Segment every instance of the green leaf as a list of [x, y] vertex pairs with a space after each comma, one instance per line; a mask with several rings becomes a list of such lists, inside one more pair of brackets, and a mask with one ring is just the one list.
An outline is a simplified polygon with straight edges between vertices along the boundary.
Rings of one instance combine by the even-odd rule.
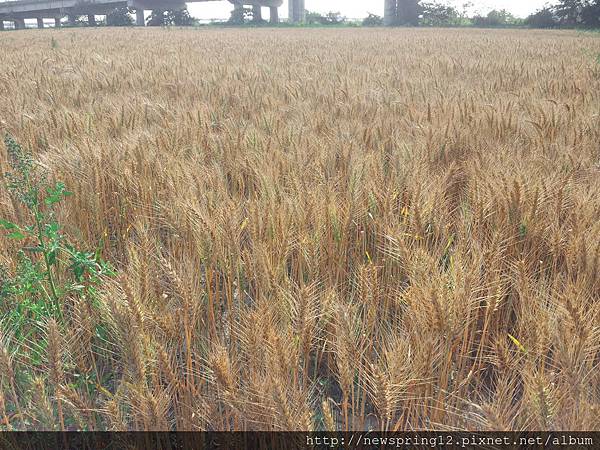
[[48, 235], [53, 235], [57, 233], [59, 229], [59, 224], [56, 222], [52, 222], [47, 224], [46, 225], [46, 231]]
[[66, 190], [64, 183], [58, 181], [54, 188], [50, 188], [46, 191], [48, 195], [45, 200], [46, 205], [50, 206], [61, 201], [65, 197], [72, 195], [72, 193]]
[[54, 265], [56, 262], [56, 255], [57, 255], [56, 251], [52, 251], [48, 253], [48, 264], [50, 265]]
[[77, 280], [79, 281], [81, 280], [84, 273], [84, 267], [80, 265], [77, 265], [73, 267], [73, 272]]
[[26, 238], [26, 235], [19, 231], [15, 231], [7, 235], [7, 238], [10, 239], [21, 240]]
[[8, 231], [8, 230], [12, 230], [19, 229], [19, 227], [15, 224], [6, 220], [2, 219], [0, 219], [0, 226], [2, 226], [2, 228]]
[[59, 196], [53, 195], [51, 196], [46, 198], [45, 200], [45, 204], [49, 206], [50, 206], [61, 201], [62, 198]]

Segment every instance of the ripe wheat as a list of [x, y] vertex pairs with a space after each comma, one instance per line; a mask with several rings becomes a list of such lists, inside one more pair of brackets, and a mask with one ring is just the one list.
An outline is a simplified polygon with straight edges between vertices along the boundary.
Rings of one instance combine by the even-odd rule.
[[[18, 338], [9, 326], [0, 331], [0, 428], [5, 429], [168, 430], [357, 430], [361, 429], [600, 430], [600, 69], [592, 56], [600, 53], [600, 38], [573, 32], [506, 30], [113, 30], [91, 29], [6, 33], [0, 43], [0, 132], [9, 133], [73, 193], [58, 210], [66, 232], [88, 247], [103, 239], [103, 257], [113, 263], [117, 275], [106, 280], [95, 298], [71, 296], [63, 306], [64, 319], [42, 321], [31, 312], [28, 336]], [[4, 189], [0, 193], [0, 217], [17, 222], [23, 213]], [[16, 243], [0, 239], [0, 261], [11, 274], [16, 266]], [[4, 301], [0, 313], [6, 317], [17, 305]], [[8, 163], [3, 150], [0, 162], [4, 173]]]

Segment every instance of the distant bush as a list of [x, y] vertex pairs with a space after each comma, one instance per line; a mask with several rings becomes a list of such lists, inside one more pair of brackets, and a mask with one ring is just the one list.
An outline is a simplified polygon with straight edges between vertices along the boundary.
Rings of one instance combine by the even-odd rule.
[[330, 12], [325, 15], [315, 12], [307, 12], [306, 17], [306, 23], [310, 24], [333, 25], [337, 25], [342, 24], [346, 22], [346, 17], [342, 16], [340, 12]]
[[383, 24], [383, 18], [380, 16], [370, 13], [369, 13], [367, 17], [362, 21], [362, 26], [371, 27], [382, 26]]
[[529, 26], [537, 28], [550, 28], [556, 26], [558, 23], [555, 13], [551, 7], [546, 7], [531, 15], [526, 19], [525, 23]]
[[317, 24], [321, 22], [323, 18], [322, 14], [316, 12], [308, 11], [307, 10], [305, 20], [307, 24]]
[[593, 28], [600, 28], [600, 0], [560, 0], [556, 6], [547, 6], [538, 11], [527, 18], [526, 24], [533, 27], [537, 27], [546, 28], [555, 26], [570, 27]]
[[461, 21], [460, 15], [457, 9], [453, 7], [435, 2], [431, 3], [425, 3], [421, 5], [421, 15], [420, 24], [426, 26], [444, 26], [459, 25]]
[[113, 10], [107, 14], [106, 19], [106, 24], [109, 26], [131, 26], [133, 23], [133, 19], [131, 15], [128, 7], [121, 7]]
[[248, 20], [252, 18], [253, 14], [251, 8], [235, 8], [231, 13], [231, 15], [227, 23], [231, 25], [242, 25]]
[[165, 10], [155, 9], [147, 20], [147, 26], [190, 26], [194, 25], [196, 21], [190, 15], [186, 7], [185, 9], [175, 10]]
[[492, 27], [512, 25], [517, 25], [523, 22], [515, 17], [504, 9], [501, 10], [492, 10], [485, 16], [478, 15], [473, 18], [473, 25], [480, 27]]
[[177, 10], [169, 11], [169, 17], [172, 24], [176, 26], [192, 26], [197, 22], [189, 13], [188, 9], [186, 8]]
[[150, 15], [146, 20], [146, 26], [167, 26], [166, 15], [166, 11], [161, 9], [154, 9]]
[[600, 0], [595, 0], [597, 1], [585, 4], [581, 12], [581, 20], [585, 27], [592, 28], [600, 28]]

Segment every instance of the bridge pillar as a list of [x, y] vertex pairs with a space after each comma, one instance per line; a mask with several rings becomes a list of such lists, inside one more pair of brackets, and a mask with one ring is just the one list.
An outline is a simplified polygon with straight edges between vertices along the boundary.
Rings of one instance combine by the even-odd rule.
[[270, 22], [273, 24], [279, 23], [278, 8], [279, 7], [270, 7]]
[[418, 0], [398, 0], [397, 2], [396, 15], [398, 24], [403, 25], [418, 25]]
[[75, 15], [69, 14], [68, 17], [68, 22], [69, 26], [75, 26], [77, 22], [77, 17]]
[[0, 31], [4, 31], [5, 27], [4, 25], [4, 21], [2, 20], [0, 20]]
[[44, 27], [44, 25], [43, 18], [37, 18], [37, 27], [41, 29], [45, 28]]
[[391, 26], [396, 24], [398, 19], [397, 18], [397, 10], [398, 12], [397, 0], [385, 0], [384, 9], [384, 26]]
[[15, 29], [24, 29], [25, 27], [25, 23], [24, 19], [20, 18], [18, 19], [14, 19], [14, 25]]
[[137, 8], [136, 11], [136, 26], [145, 26], [145, 20], [144, 13], [144, 9], [140, 8]]
[[59, 17], [55, 17], [54, 20], [55, 28], [60, 28], [61, 26], [61, 18]]
[[96, 26], [96, 19], [94, 14], [91, 14], [87, 16], [88, 18], [88, 26]]
[[305, 0], [289, 0], [288, 8], [289, 14], [289, 20], [294, 23], [299, 23], [305, 21]]
[[253, 5], [253, 21], [256, 22], [261, 22], [262, 20], [262, 9], [260, 5], [255, 5], [257, 4]]

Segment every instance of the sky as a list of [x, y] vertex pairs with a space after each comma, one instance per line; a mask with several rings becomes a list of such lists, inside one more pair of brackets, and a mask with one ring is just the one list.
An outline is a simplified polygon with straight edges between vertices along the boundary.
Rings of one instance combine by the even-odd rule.
[[[349, 18], [361, 18], [370, 13], [382, 16], [384, 0], [305, 0], [306, 10], [324, 13], [332, 11], [339, 11], [343, 15]], [[475, 5], [469, 10], [473, 12], [486, 13], [492, 9], [505, 9], [518, 17], [525, 17], [548, 3], [553, 3], [548, 0], [448, 0], [444, 3], [451, 3], [459, 7], [468, 1]], [[204, 19], [225, 19], [229, 17], [232, 6], [228, 1], [216, 1], [203, 3], [189, 3], [188, 8], [192, 16]], [[287, 17], [287, 0], [284, 0], [284, 4], [279, 10], [279, 15], [283, 18]], [[268, 19], [268, 11], [265, 7], [263, 17]]]

